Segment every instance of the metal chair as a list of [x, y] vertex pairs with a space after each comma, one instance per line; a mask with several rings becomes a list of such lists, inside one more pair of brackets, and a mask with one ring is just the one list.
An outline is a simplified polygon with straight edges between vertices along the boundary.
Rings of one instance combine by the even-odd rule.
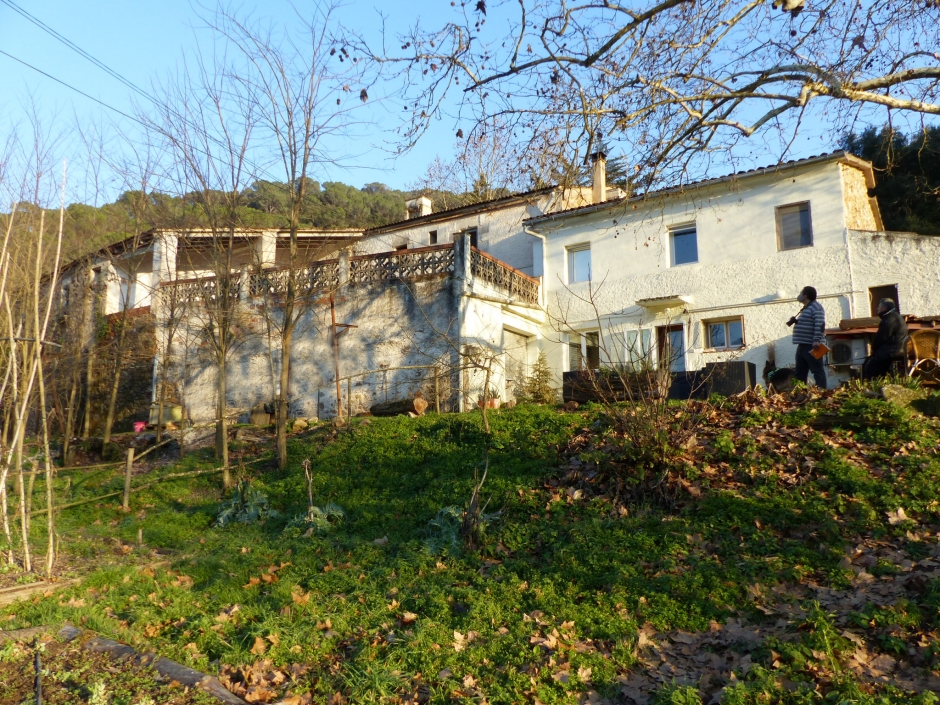
[[935, 375], [940, 368], [940, 330], [921, 330], [911, 334], [909, 338], [908, 351], [911, 362], [907, 373], [910, 378], [918, 371], [929, 376]]

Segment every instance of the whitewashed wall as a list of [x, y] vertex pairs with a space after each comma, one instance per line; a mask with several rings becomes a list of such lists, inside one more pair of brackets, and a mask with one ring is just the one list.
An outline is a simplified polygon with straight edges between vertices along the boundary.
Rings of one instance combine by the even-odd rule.
[[[514, 391], [511, 387], [518, 384], [519, 380], [507, 381], [507, 371], [513, 367], [513, 363], [520, 363], [526, 371], [536, 360], [546, 318], [540, 309], [509, 304], [504, 293], [480, 280], [471, 278], [471, 285], [463, 292], [461, 312], [461, 341], [464, 346], [475, 346], [484, 350], [492, 361], [490, 387], [497, 390], [501, 399], [506, 400], [514, 396]], [[480, 370], [465, 375], [463, 395], [465, 406], [473, 407], [484, 392], [486, 371]], [[509, 332], [527, 338], [526, 350], [507, 352]], [[507, 359], [507, 355], [514, 355], [515, 359]]]
[[855, 306], [859, 316], [868, 315], [869, 304], [868, 289], [876, 286], [897, 285], [901, 313], [921, 316], [940, 315], [940, 236], [917, 235], [910, 233], [871, 232], [850, 230], [848, 234], [853, 278], [856, 290]]
[[[567, 332], [599, 329], [607, 333], [605, 344], [615, 362], [623, 358], [621, 338], [626, 330], [667, 325], [684, 325], [687, 344], [686, 369], [697, 369], [709, 362], [732, 358], [753, 361], [760, 369], [772, 349], [778, 365], [793, 365], [795, 350], [784, 322], [800, 309], [794, 297], [805, 284], [815, 286], [832, 328], [843, 318], [868, 315], [868, 287], [899, 282], [904, 312], [940, 313], [937, 279], [940, 268], [940, 240], [848, 231], [842, 181], [844, 166], [836, 161], [784, 168], [776, 172], [661, 197], [653, 201], [616, 204], [598, 213], [565, 216], [533, 226], [548, 236], [546, 284], [551, 324], [542, 344], [556, 373], [567, 369]], [[778, 252], [774, 207], [809, 200], [814, 244], [808, 248]], [[743, 316], [746, 347], [740, 351], [709, 352], [704, 340], [704, 321]], [[671, 267], [668, 237], [670, 227], [694, 223], [697, 229], [699, 262]], [[590, 283], [567, 284], [567, 248], [590, 242], [593, 275]], [[636, 305], [639, 299], [687, 295], [690, 304], [656, 312]]]

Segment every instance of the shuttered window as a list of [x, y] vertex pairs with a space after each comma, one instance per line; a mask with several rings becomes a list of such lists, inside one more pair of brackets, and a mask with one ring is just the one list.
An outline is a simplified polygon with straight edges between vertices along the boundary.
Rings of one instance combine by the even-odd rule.
[[810, 207], [809, 202], [781, 206], [776, 208], [776, 225], [779, 251], [813, 246], [813, 240]]

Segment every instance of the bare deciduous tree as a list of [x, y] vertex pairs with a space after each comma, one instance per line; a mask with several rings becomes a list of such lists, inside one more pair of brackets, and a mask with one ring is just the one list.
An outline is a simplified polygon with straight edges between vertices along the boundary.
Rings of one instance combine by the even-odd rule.
[[217, 405], [215, 450], [224, 467], [228, 469], [227, 408], [227, 366], [230, 355], [240, 340], [238, 296], [241, 278], [235, 253], [242, 240], [241, 207], [245, 188], [256, 179], [249, 155], [257, 119], [254, 100], [240, 92], [240, 86], [223, 64], [225, 57], [217, 57], [215, 63], [207, 64], [200, 55], [193, 69], [187, 68], [178, 79], [167, 82], [156, 116], [142, 116], [151, 129], [165, 140], [172, 162], [168, 179], [174, 182], [181, 195], [192, 202], [207, 227], [186, 234], [188, 246], [183, 248], [190, 258], [199, 252], [200, 261], [188, 261], [189, 269], [194, 272], [201, 292], [191, 310], [203, 316], [202, 334], [213, 355], [216, 368]]
[[286, 284], [275, 305], [265, 307], [268, 324], [277, 331], [280, 345], [280, 365], [276, 390], [276, 442], [279, 468], [287, 463], [287, 433], [292, 345], [299, 321], [309, 310], [312, 302], [301, 280], [301, 269], [327, 251], [300, 247], [298, 235], [302, 211], [307, 201], [311, 174], [341, 161], [339, 137], [351, 137], [357, 99], [350, 100], [353, 88], [361, 89], [364, 73], [357, 61], [343, 61], [343, 47], [338, 55], [331, 35], [334, 4], [314, 5], [310, 17], [297, 12], [292, 29], [283, 32], [264, 27], [248, 18], [220, 7], [208, 22], [241, 52], [243, 61], [232, 67], [232, 84], [240, 89], [243, 106], [252, 110], [258, 121], [264, 143], [276, 157], [277, 169], [282, 170], [286, 180], [283, 199], [277, 199], [288, 229], [289, 241]]
[[406, 109], [405, 147], [411, 146], [426, 131], [431, 119], [453, 109], [455, 120], [482, 126], [497, 118], [510, 129], [530, 160], [552, 153], [586, 156], [602, 136], [618, 141], [636, 165], [635, 184], [648, 186], [684, 175], [690, 166], [705, 168], [712, 153], [758, 133], [778, 132], [772, 151], [784, 155], [803, 124], [811, 118], [839, 133], [859, 117], [868, 118], [884, 110], [926, 116], [940, 114], [940, 55], [936, 50], [940, 27], [940, 5], [933, 0], [865, 0], [856, 3], [833, 0], [641, 0], [567, 3], [554, 0], [484, 2], [459, 4], [453, 20], [437, 30], [418, 27], [398, 38], [398, 50], [374, 48], [353, 30], [346, 36], [355, 50], [398, 73]]

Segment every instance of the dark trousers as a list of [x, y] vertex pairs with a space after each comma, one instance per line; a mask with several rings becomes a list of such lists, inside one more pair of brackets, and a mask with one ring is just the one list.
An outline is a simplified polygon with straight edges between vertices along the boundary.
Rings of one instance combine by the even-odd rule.
[[808, 344], [798, 344], [796, 354], [795, 376], [797, 380], [807, 384], [809, 372], [813, 372], [813, 377], [817, 386], [821, 388], [827, 388], [827, 382], [825, 368], [821, 359], [815, 358], [811, 353], [813, 346]]
[[863, 379], [870, 379], [883, 376], [890, 373], [893, 360], [890, 354], [880, 354], [876, 352], [866, 360], [863, 366], [862, 373]]

